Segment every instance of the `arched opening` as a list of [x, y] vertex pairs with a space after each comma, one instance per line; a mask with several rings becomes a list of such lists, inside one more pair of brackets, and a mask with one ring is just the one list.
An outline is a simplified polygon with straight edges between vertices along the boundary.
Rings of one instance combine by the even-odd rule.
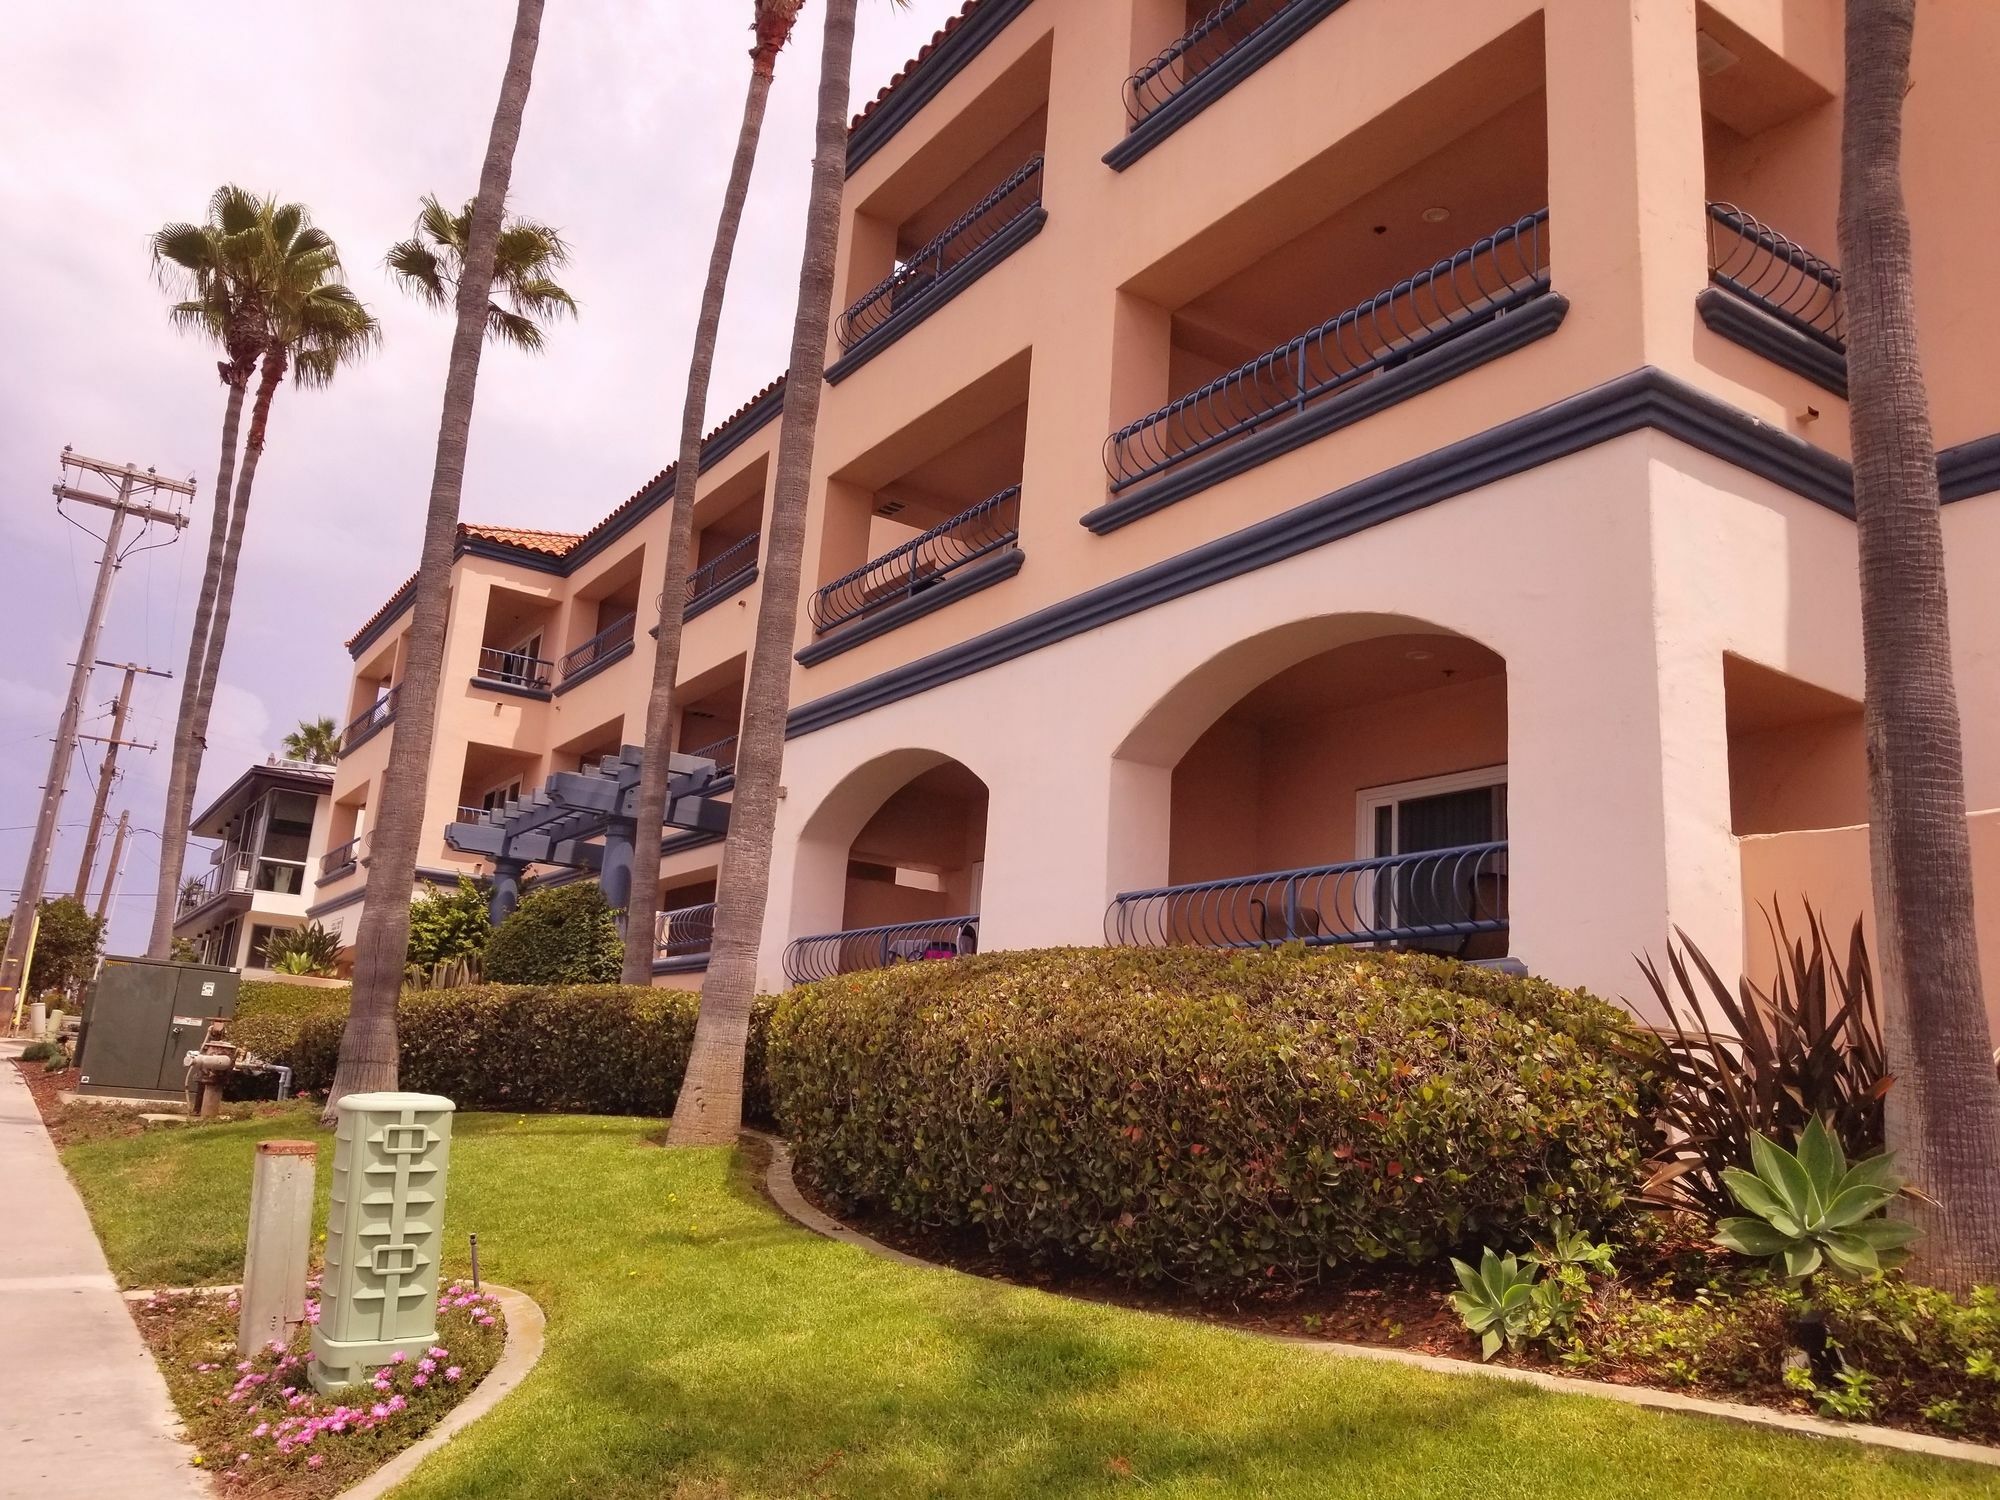
[[808, 920], [838, 915], [838, 925], [794, 939], [785, 953], [786, 976], [797, 982], [899, 962], [955, 957], [976, 950], [985, 856], [988, 789], [984, 781], [962, 763], [931, 752], [912, 751], [881, 758], [853, 774], [827, 798], [802, 833], [797, 913]]
[[1282, 628], [1231, 648], [1182, 681], [1127, 740], [1122, 756], [1171, 770], [1162, 885], [1118, 895], [1106, 916], [1107, 939], [1116, 943], [1254, 946], [1290, 941], [1409, 947], [1471, 959], [1498, 959], [1507, 955], [1507, 684], [1505, 660], [1475, 640], [1415, 620], [1385, 616], [1334, 616]]

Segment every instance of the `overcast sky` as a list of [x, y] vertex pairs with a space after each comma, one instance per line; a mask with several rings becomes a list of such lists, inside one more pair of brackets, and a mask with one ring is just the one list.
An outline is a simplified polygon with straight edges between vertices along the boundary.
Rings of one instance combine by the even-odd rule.
[[[341, 644], [413, 569], [432, 466], [449, 324], [398, 292], [380, 266], [386, 245], [408, 233], [422, 193], [459, 203], [473, 194], [514, 13], [507, 0], [353, 0], [314, 6], [258, 0], [93, 0], [87, 5], [11, 6], [0, 73], [0, 487], [0, 598], [8, 639], [0, 658], [0, 895], [14, 899], [99, 545], [57, 516], [51, 492], [61, 448], [198, 479], [193, 523], [178, 544], [134, 558], [120, 573], [99, 656], [180, 671], [202, 562], [223, 403], [212, 350], [171, 330], [147, 261], [147, 235], [165, 221], [197, 219], [221, 182], [306, 203], [342, 248], [351, 283], [384, 324], [383, 351], [321, 393], [280, 392], [262, 462], [200, 793], [211, 798], [302, 717], [343, 714], [350, 666]], [[549, 0], [509, 207], [560, 227], [575, 252], [566, 280], [581, 309], [537, 358], [489, 347], [482, 368], [462, 512], [466, 519], [583, 531], [671, 460], [697, 297], [747, 73], [749, 0]], [[718, 421], [782, 369], [788, 348], [810, 159], [821, 6], [810, 0], [793, 47], [781, 58], [723, 325], [709, 412]], [[870, 98], [955, 10], [960, 0], [862, 0], [854, 100]], [[163, 748], [129, 758], [110, 806], [157, 830], [178, 684], [142, 683], [129, 733]], [[111, 930], [113, 952], [144, 942], [159, 845], [143, 835], [128, 859]], [[80, 767], [72, 773], [49, 889], [71, 889], [93, 788]], [[98, 672], [90, 714], [115, 696], [117, 673]]]

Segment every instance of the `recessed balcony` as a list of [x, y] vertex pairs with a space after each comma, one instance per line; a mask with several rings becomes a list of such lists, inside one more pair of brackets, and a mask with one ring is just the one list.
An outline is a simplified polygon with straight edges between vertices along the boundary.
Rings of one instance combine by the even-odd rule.
[[634, 638], [636, 614], [628, 612], [619, 616], [580, 645], [563, 656], [558, 665], [558, 683], [566, 687], [630, 653]]
[[716, 904], [712, 902], [659, 912], [656, 919], [656, 958], [678, 966], [697, 967], [706, 962], [712, 942]]
[[365, 856], [366, 840], [361, 836], [356, 836], [326, 850], [321, 859], [319, 881], [324, 882], [339, 878], [355, 869]]
[[798, 938], [788, 945], [782, 963], [789, 982], [803, 984], [901, 963], [953, 958], [977, 952], [978, 915], [971, 914], [934, 920], [853, 929]]
[[393, 722], [396, 714], [399, 687], [391, 687], [345, 726], [340, 735], [338, 753], [344, 757]]
[[953, 297], [1038, 232], [1047, 217], [1042, 205], [1043, 159], [1039, 153], [1031, 157], [928, 241], [898, 259], [892, 271], [841, 312], [835, 333], [845, 354], [827, 370], [829, 380], [837, 381]]
[[547, 693], [553, 680], [554, 665], [546, 659], [523, 652], [483, 646], [475, 673], [476, 680], [487, 684], [516, 689], [531, 693]]
[[816, 631], [824, 635], [897, 603], [914, 599], [939, 587], [956, 572], [990, 555], [1018, 547], [1020, 488], [1017, 484], [987, 498], [818, 589], [809, 603], [809, 614]]
[[1711, 287], [1697, 302], [1704, 322], [1711, 330], [1809, 379], [1843, 398], [1848, 394], [1842, 282], [1839, 270], [1811, 251], [1733, 204], [1712, 201], [1707, 207], [1707, 236]]

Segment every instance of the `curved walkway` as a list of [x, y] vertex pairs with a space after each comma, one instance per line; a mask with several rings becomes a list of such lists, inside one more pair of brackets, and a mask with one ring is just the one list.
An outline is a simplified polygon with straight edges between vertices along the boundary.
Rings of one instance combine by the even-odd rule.
[[92, 1227], [13, 1061], [21, 1046], [0, 1044], [0, 1203], [8, 1207], [9, 1228], [4, 1273], [0, 1273], [0, 1500], [100, 1500], [109, 1495], [140, 1500], [192, 1500], [212, 1494], [178, 1434], [178, 1423], [165, 1384], [124, 1303]]
[[[1707, 1416], [1806, 1436], [1841, 1440], [2000, 1468], [2000, 1448], [1880, 1426], [1841, 1423], [1740, 1403], [1726, 1402], [1640, 1386], [1624, 1386], [1514, 1367], [1474, 1363], [1405, 1350], [1339, 1343], [1238, 1328], [1243, 1336], [1287, 1345], [1326, 1355], [1413, 1366], [1452, 1376], [1497, 1379], [1663, 1411]], [[904, 1265], [971, 1275], [892, 1248], [836, 1220], [804, 1199], [793, 1178], [791, 1151], [781, 1138], [762, 1132], [748, 1132], [770, 1152], [765, 1188], [775, 1205], [798, 1224], [823, 1236]]]

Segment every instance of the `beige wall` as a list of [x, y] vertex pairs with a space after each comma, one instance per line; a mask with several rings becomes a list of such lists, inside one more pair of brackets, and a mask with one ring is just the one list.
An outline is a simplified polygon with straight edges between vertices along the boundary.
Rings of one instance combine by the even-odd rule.
[[[1770, 986], [1778, 966], [1764, 912], [1775, 907], [1794, 935], [1804, 926], [1803, 903], [1809, 903], [1820, 914], [1835, 942], [1843, 947], [1857, 917], [1861, 918], [1872, 956], [1879, 960], [1870, 886], [1868, 826], [1862, 825], [1749, 837], [1741, 841], [1742, 879], [1747, 898], [1743, 941], [1746, 975], [1759, 986]], [[1989, 1028], [2000, 1038], [2000, 810], [1986, 809], [1972, 813], [1968, 822], [1979, 903], [1974, 911]]]

